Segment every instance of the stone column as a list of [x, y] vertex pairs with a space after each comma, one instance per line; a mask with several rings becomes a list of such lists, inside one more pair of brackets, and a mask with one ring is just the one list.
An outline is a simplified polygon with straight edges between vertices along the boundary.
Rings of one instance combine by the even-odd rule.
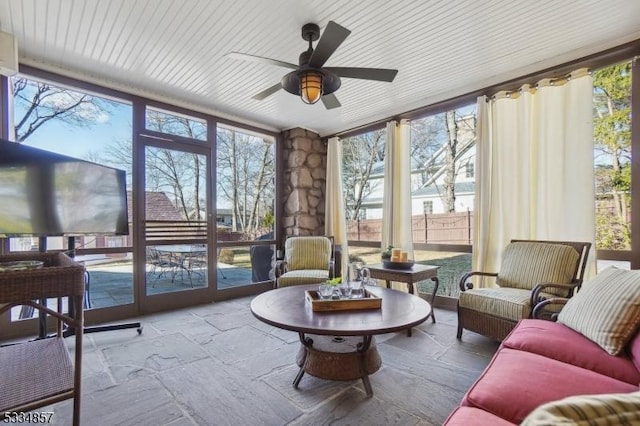
[[326, 140], [322, 140], [318, 134], [301, 128], [296, 128], [283, 132], [283, 178], [284, 186], [281, 200], [284, 206], [282, 221], [285, 236], [308, 235], [324, 235], [326, 168], [327, 145]]

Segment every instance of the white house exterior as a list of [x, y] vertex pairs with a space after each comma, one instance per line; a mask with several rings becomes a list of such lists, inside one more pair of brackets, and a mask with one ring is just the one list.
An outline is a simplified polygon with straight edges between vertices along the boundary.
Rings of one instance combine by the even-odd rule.
[[[428, 164], [419, 164], [415, 159], [411, 158], [411, 175], [412, 215], [446, 213], [442, 196], [445, 176], [444, 149], [437, 152]], [[461, 117], [460, 121], [465, 121], [465, 125], [459, 125], [458, 142], [458, 153], [456, 161], [457, 174], [455, 180], [455, 212], [472, 211], [474, 207], [475, 185], [475, 160], [476, 156], [475, 141], [475, 129], [473, 125], [473, 116]], [[375, 163], [370, 176], [369, 183], [370, 194], [363, 200], [359, 219], [382, 219], [382, 208], [384, 184], [384, 162]], [[427, 173], [427, 168], [431, 169], [431, 173]]]

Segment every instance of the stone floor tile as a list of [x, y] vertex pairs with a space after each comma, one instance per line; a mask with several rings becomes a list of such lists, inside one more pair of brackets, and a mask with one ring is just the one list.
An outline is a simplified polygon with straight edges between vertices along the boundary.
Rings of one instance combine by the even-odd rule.
[[115, 346], [109, 346], [101, 351], [110, 371], [118, 383], [143, 375], [148, 375], [171, 368], [209, 357], [208, 353], [199, 345], [189, 340], [183, 335], [179, 333], [175, 333]]
[[204, 359], [186, 365], [159, 373], [158, 377], [165, 387], [170, 390], [175, 400], [185, 407], [190, 416], [200, 425], [285, 425], [298, 417], [303, 413], [286, 398], [261, 381], [255, 381], [238, 374], [229, 369], [222, 368], [211, 359]]
[[414, 415], [377, 397], [369, 398], [362, 392], [352, 387], [339, 395], [327, 401], [319, 408], [308, 413], [291, 423], [292, 426], [315, 425], [365, 425], [406, 426], [419, 424], [421, 419]]
[[226, 364], [234, 364], [240, 362], [244, 362], [247, 358], [273, 350], [286, 345], [283, 341], [267, 334], [261, 332], [252, 327], [244, 326], [211, 337], [209, 341], [201, 346], [213, 356]]

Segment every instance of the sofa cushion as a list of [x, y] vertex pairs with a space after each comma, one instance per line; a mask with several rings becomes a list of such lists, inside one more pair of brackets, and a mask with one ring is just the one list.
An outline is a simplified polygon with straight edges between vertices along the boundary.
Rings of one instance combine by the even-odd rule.
[[[513, 242], [508, 245], [503, 254], [499, 273], [495, 283], [501, 287], [517, 288], [530, 290], [540, 283], [553, 283], [566, 284], [571, 283], [575, 276], [580, 256], [574, 248], [568, 245], [534, 242]], [[567, 296], [566, 290], [556, 289], [549, 289], [552, 293], [561, 296]]]
[[640, 424], [640, 392], [620, 394], [584, 395], [570, 397], [545, 404], [539, 407], [526, 417], [521, 426], [564, 425], [602, 425], [625, 425]]
[[479, 378], [469, 390], [463, 400], [462, 405], [477, 407], [490, 412], [513, 423], [519, 423], [533, 410], [544, 403], [579, 394], [624, 393], [638, 391], [638, 385], [631, 384], [576, 366], [528, 352], [502, 347]]
[[640, 271], [634, 270], [623, 270], [610, 267], [601, 272], [592, 280], [584, 284], [579, 292], [568, 301], [558, 316], [558, 322], [562, 323], [579, 332], [595, 342], [612, 355], [619, 354], [635, 333], [640, 323]]
[[469, 407], [459, 406], [448, 417], [443, 424], [447, 426], [464, 426], [475, 425], [498, 426], [511, 426], [515, 424], [510, 422], [492, 414], [474, 407]]
[[[531, 291], [517, 288], [494, 288], [481, 288], [468, 290], [460, 293], [459, 300], [459, 306], [465, 308], [511, 320], [516, 322], [523, 318], [528, 318], [531, 312]], [[541, 295], [548, 297], [554, 297], [548, 293], [541, 293]]]
[[[610, 355], [595, 343], [566, 326], [555, 322], [533, 319], [526, 319], [521, 321], [503, 342], [503, 346], [533, 353], [597, 372], [628, 383], [635, 384], [640, 383], [640, 373], [630, 358], [624, 353], [617, 356]], [[638, 351], [640, 356], [640, 339]]]

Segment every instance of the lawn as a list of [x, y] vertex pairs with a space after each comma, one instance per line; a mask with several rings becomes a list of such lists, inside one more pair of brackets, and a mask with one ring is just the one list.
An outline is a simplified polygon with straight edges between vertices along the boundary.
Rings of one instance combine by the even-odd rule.
[[[416, 263], [426, 264], [440, 266], [438, 273], [440, 284], [438, 291], [438, 295], [457, 298], [459, 291], [458, 284], [461, 276], [471, 270], [471, 254], [467, 253], [446, 252], [434, 251], [415, 251], [414, 255]], [[361, 261], [367, 264], [380, 263], [380, 250], [375, 248], [349, 247], [349, 254], [350, 261]], [[431, 293], [433, 286], [433, 282], [430, 280], [418, 283], [418, 290], [422, 293]]]

